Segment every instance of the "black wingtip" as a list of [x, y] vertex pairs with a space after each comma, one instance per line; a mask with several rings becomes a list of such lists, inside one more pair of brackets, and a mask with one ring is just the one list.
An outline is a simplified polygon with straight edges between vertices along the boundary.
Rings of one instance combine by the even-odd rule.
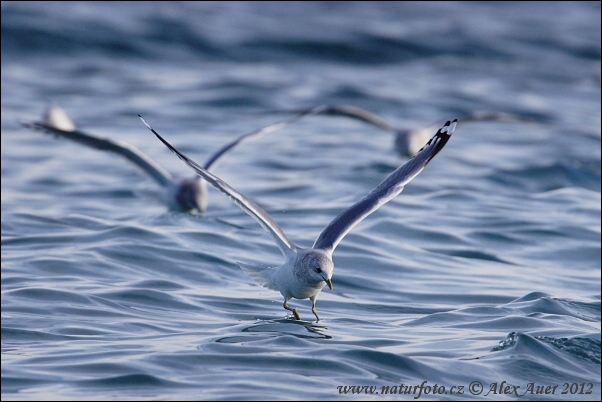
[[445, 133], [451, 136], [455, 130], [456, 125], [458, 120], [454, 119], [450, 121], [446, 121], [444, 125], [438, 130], [437, 135]]
[[146, 127], [156, 136], [170, 149], [172, 149], [171, 145], [168, 143], [148, 124], [140, 114], [138, 114], [138, 116]]
[[189, 163], [189, 159], [183, 154], [181, 153], [174, 147], [168, 142], [158, 133], [146, 122], [142, 116], [138, 114], [139, 117], [145, 126], [164, 144], [168, 149], [174, 153], [182, 160], [188, 163]]
[[457, 119], [450, 121], [446, 121], [445, 123], [427, 143], [413, 156], [416, 157], [420, 153], [426, 148], [431, 146], [434, 142], [434, 148], [431, 155], [428, 159], [427, 163], [435, 157], [439, 152], [446, 144], [451, 137], [455, 130], [457, 122]]
[[440, 128], [440, 131], [446, 128], [447, 127], [451, 126], [453, 124], [457, 124], [458, 119], [454, 119], [450, 121], [446, 121], [444, 125]]

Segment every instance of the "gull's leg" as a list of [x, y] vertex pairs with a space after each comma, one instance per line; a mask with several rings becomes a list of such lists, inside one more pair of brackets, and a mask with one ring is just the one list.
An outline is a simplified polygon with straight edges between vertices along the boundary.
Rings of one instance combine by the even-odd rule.
[[317, 313], [315, 305], [316, 301], [316, 298], [314, 297], [309, 299], [312, 301], [312, 306], [311, 310], [312, 312], [315, 316], [318, 323], [320, 320], [320, 319]]
[[283, 304], [283, 307], [288, 310], [292, 312], [296, 320], [300, 320], [300, 317], [296, 309], [288, 307], [287, 300], [285, 300]]

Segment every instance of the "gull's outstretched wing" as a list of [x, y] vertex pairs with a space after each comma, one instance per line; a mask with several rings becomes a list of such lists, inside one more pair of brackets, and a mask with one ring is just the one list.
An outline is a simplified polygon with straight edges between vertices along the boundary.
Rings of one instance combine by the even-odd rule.
[[21, 123], [26, 127], [57, 136], [63, 137], [89, 147], [118, 154], [124, 157], [142, 169], [147, 173], [162, 186], [166, 187], [172, 183], [173, 179], [172, 175], [140, 150], [129, 144], [121, 141], [99, 138], [83, 132], [74, 130], [70, 131], [63, 130], [41, 122], [35, 122], [31, 123]]
[[[536, 122], [537, 120], [532, 117], [512, 113], [491, 111], [474, 111], [461, 116], [458, 118], [463, 124], [467, 123], [485, 121], [517, 122]], [[440, 121], [424, 128], [406, 129], [398, 129], [398, 131], [406, 131], [410, 133], [414, 131], [423, 131], [427, 130], [431, 132], [441, 126], [444, 122]]]
[[228, 196], [244, 211], [251, 216], [265, 229], [272, 235], [283, 255], [287, 258], [292, 251], [297, 249], [296, 245], [289, 241], [284, 233], [277, 223], [260, 207], [255, 203], [237, 191], [221, 179], [209, 172], [198, 164], [180, 152], [159, 135], [152, 127], [150, 127], [142, 117], [138, 115], [147, 128], [153, 133], [173, 152], [183, 161], [193, 169], [200, 176], [220, 191]]
[[[384, 130], [396, 134], [395, 143], [395, 147], [400, 154], [406, 156], [413, 156], [422, 148], [431, 137], [431, 133], [441, 127], [444, 122], [440, 121], [432, 125], [425, 127], [403, 127], [397, 126], [387, 121], [381, 117], [369, 111], [359, 107], [347, 105], [338, 105], [324, 105], [309, 113], [313, 115], [321, 114], [348, 117], [373, 125]], [[463, 124], [472, 122], [487, 121], [518, 122], [532, 122], [545, 121], [547, 117], [534, 115], [532, 116], [505, 112], [487, 111], [475, 111], [466, 114], [458, 118]]]
[[369, 111], [355, 106], [345, 105], [324, 105], [311, 112], [311, 114], [319, 114], [341, 116], [353, 118], [373, 125], [387, 131], [396, 132], [397, 128], [379, 116]]
[[539, 121], [535, 118], [530, 116], [516, 114], [512, 113], [491, 111], [474, 111], [460, 117], [460, 118], [463, 123], [467, 122], [486, 121], [492, 121], [515, 122], [534, 122]]
[[457, 119], [452, 122], [448, 121], [415, 156], [392, 173], [371, 192], [361, 200], [338, 215], [321, 233], [313, 245], [313, 249], [321, 249], [331, 254], [342, 239], [352, 228], [373, 212], [396, 196], [403, 190], [404, 186], [423, 170], [426, 165], [430, 162], [445, 145], [456, 128]]
[[[444, 122], [440, 121], [434, 124], [424, 128], [418, 128], [398, 127], [390, 123], [381, 117], [369, 111], [355, 106], [343, 105], [324, 105], [311, 112], [311, 114], [317, 114], [343, 116], [353, 118], [373, 125], [385, 130], [393, 132], [410, 132], [414, 130], [418, 130], [427, 129], [432, 132], [440, 127]], [[458, 119], [464, 123], [482, 121], [526, 122], [533, 122], [538, 120], [532, 117], [512, 113], [491, 111], [476, 111], [465, 114]]]
[[[432, 132], [438, 129], [444, 122], [440, 121], [436, 123], [422, 128], [396, 128], [395, 149], [402, 155], [413, 156], [422, 148], [430, 138]], [[458, 118], [463, 124], [474, 122], [492, 121], [513, 122], [537, 122], [535, 118], [527, 116], [504, 112], [488, 111], [475, 111], [466, 114]]]
[[253, 131], [242, 135], [233, 141], [225, 145], [211, 156], [204, 166], [205, 170], [210, 170], [216, 167], [223, 155], [237, 146], [246, 141], [257, 138], [282, 128], [293, 123], [307, 115], [320, 114], [324, 108], [324, 106], [320, 106], [305, 110], [285, 120]]

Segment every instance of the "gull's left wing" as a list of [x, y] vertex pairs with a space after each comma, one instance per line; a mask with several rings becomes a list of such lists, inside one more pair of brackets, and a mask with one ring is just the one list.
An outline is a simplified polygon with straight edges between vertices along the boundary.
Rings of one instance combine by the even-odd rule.
[[122, 141], [105, 138], [101, 138], [76, 130], [66, 130], [52, 126], [46, 123], [36, 122], [31, 123], [22, 123], [23, 126], [29, 128], [68, 139], [88, 147], [117, 154], [127, 159], [144, 171], [156, 181], [161, 186], [166, 187], [174, 182], [174, 177], [155, 161], [141, 151], [137, 148], [130, 144]]
[[366, 217], [399, 194], [407, 183], [420, 173], [429, 162], [435, 157], [448, 141], [455, 129], [458, 120], [447, 121], [418, 153], [407, 162], [393, 172], [371, 192], [361, 200], [344, 211], [333, 220], [321, 233], [313, 245], [313, 249], [321, 249], [331, 254], [342, 239], [349, 231]]

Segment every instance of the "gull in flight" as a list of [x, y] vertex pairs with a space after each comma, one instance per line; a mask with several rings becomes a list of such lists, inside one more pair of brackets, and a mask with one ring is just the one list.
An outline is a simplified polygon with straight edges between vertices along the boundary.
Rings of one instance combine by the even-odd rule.
[[257, 204], [240, 193], [225, 182], [177, 150], [160, 135], [139, 115], [143, 123], [174, 153], [209, 183], [228, 196], [244, 211], [256, 220], [267, 231], [271, 234], [286, 260], [283, 265], [270, 268], [256, 267], [238, 263], [242, 270], [261, 285], [269, 289], [279, 291], [284, 298], [283, 307], [293, 313], [295, 319], [301, 320], [297, 310], [288, 306], [288, 301], [293, 298], [300, 299], [309, 298], [312, 303], [311, 311], [319, 322], [319, 317], [316, 310], [316, 299], [322, 288], [326, 285], [332, 290], [332, 278], [334, 266], [331, 255], [339, 243], [350, 230], [369, 215], [399, 194], [407, 183], [420, 173], [448, 142], [457, 124], [457, 120], [447, 121], [415, 156], [394, 171], [373, 190], [359, 201], [339, 214], [335, 219], [328, 224], [318, 237], [311, 248], [301, 248], [291, 242], [277, 223]]
[[[301, 113], [329, 115], [341, 116], [353, 118], [378, 127], [395, 135], [395, 148], [400, 155], [411, 157], [417, 153], [426, 143], [431, 137], [433, 131], [440, 127], [443, 123], [442, 121], [424, 128], [401, 128], [390, 123], [381, 117], [367, 110], [355, 106], [345, 105], [323, 105], [317, 108], [309, 109]], [[533, 118], [505, 112], [485, 111], [474, 111], [458, 118], [463, 124], [471, 122], [488, 121], [521, 122], [532, 122], [536, 120]]]
[[[118, 154], [125, 158], [144, 171], [162, 187], [166, 190], [166, 201], [170, 208], [188, 212], [205, 212], [207, 204], [207, 193], [206, 182], [200, 177], [178, 180], [155, 161], [134, 146], [122, 141], [98, 137], [77, 130], [75, 125], [61, 107], [52, 104], [46, 111], [44, 122], [23, 123], [23, 126], [59, 137], [66, 138], [89, 147]], [[250, 132], [239, 137], [224, 146], [212, 155], [204, 165], [204, 169], [209, 170], [214, 169], [226, 153], [247, 140], [254, 139], [282, 128], [309, 114], [317, 114], [322, 106], [315, 108], [309, 109], [285, 120]]]

